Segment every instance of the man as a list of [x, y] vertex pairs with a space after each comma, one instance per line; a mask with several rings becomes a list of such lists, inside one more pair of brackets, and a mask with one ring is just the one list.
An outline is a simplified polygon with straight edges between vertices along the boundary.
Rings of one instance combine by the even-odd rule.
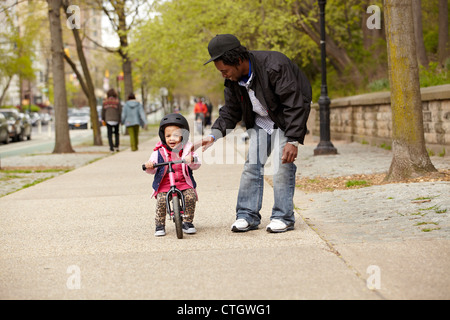
[[296, 168], [294, 162], [297, 156], [299, 143], [303, 144], [304, 138], [307, 131], [306, 124], [309, 115], [312, 91], [309, 81], [296, 65], [282, 53], [271, 51], [248, 51], [233, 34], [220, 34], [213, 38], [208, 45], [208, 50], [211, 57], [205, 64], [212, 62], [225, 79], [225, 87], [224, 92], [225, 104], [219, 111], [219, 116], [212, 126], [210, 135], [194, 146], [195, 149], [202, 146], [204, 151], [218, 139], [225, 136], [228, 130], [234, 129], [237, 123], [243, 120], [250, 136], [249, 149], [241, 178], [236, 210], [236, 220], [231, 227], [233, 232], [242, 232], [257, 229], [261, 219], [260, 211], [262, 204], [264, 177], [264, 169], [268, 156], [272, 153], [276, 167], [273, 174], [274, 205], [272, 209], [271, 221], [265, 229], [269, 232], [284, 232], [293, 229], [295, 223], [293, 202]]

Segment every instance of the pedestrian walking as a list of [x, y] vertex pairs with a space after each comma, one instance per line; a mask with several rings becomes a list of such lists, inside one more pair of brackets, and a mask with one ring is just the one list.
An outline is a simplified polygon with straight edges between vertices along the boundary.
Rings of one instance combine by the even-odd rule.
[[233, 34], [219, 34], [209, 42], [208, 49], [211, 58], [205, 64], [212, 62], [225, 79], [224, 99], [225, 103], [220, 110], [219, 116], [211, 127], [211, 134], [195, 144], [193, 150], [203, 145], [203, 150], [207, 149], [218, 139], [224, 136], [242, 120], [249, 134], [249, 149], [240, 182], [236, 210], [236, 219], [231, 228], [233, 232], [242, 232], [258, 228], [261, 220], [260, 211], [262, 204], [264, 177], [264, 167], [269, 156], [273, 153], [273, 179], [274, 201], [270, 222], [265, 229], [269, 232], [282, 232], [294, 229], [293, 197], [295, 189], [296, 159], [298, 152], [298, 145], [303, 143], [307, 129], [306, 125], [309, 114], [312, 93], [310, 83], [299, 67], [282, 53], [273, 51], [248, 51]]
[[132, 151], [137, 151], [139, 142], [139, 129], [140, 125], [143, 129], [147, 124], [146, 116], [142, 104], [136, 100], [135, 96], [132, 92], [128, 97], [128, 100], [125, 104], [122, 111], [121, 119], [127, 130], [130, 137], [130, 143]]
[[202, 123], [204, 121], [206, 113], [208, 112], [207, 106], [204, 102], [202, 98], [198, 98], [198, 99], [194, 107], [195, 120], [200, 119], [198, 118], [202, 119]]
[[145, 164], [147, 173], [155, 175], [153, 186], [154, 191], [152, 196], [157, 198], [155, 223], [156, 227], [155, 236], [165, 236], [166, 199], [166, 195], [170, 188], [170, 182], [166, 166], [155, 169], [152, 164], [170, 161], [175, 161], [184, 159], [187, 163], [175, 164], [173, 166], [176, 186], [183, 193], [186, 206], [183, 219], [183, 232], [189, 234], [197, 233], [193, 223], [196, 201], [197, 201], [196, 184], [192, 171], [198, 169], [201, 164], [196, 153], [191, 151], [192, 145], [189, 141], [189, 125], [186, 119], [180, 113], [173, 113], [163, 117], [160, 123], [159, 134], [161, 141], [157, 143], [153, 153], [151, 155], [149, 161]]
[[[120, 138], [119, 135], [119, 129], [121, 118], [122, 107], [118, 98], [117, 94], [115, 90], [111, 88], [107, 93], [107, 97], [103, 102], [101, 115], [102, 119], [106, 124], [107, 128], [107, 133], [109, 146], [111, 152], [119, 151]], [[114, 141], [112, 140], [114, 135]]]
[[202, 98], [198, 98], [197, 102], [194, 106], [195, 124], [195, 129], [197, 133], [202, 134], [203, 134], [203, 129], [205, 125], [205, 116], [207, 112], [207, 107]]

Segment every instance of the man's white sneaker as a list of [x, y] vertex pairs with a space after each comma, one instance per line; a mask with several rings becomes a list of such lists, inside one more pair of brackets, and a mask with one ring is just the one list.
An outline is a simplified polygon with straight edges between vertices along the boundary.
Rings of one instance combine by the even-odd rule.
[[249, 223], [244, 219], [237, 219], [232, 225], [232, 226], [231, 230], [234, 232], [244, 232], [253, 229], [255, 229], [255, 227], [250, 227]]
[[283, 221], [277, 219], [273, 219], [269, 224], [268, 226], [267, 224], [266, 231], [267, 231], [271, 233], [278, 233], [283, 232], [294, 229], [294, 223], [285, 224]]

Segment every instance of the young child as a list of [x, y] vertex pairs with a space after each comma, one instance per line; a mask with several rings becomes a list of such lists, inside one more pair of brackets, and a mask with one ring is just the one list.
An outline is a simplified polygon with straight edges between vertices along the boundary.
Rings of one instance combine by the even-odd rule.
[[[192, 172], [201, 166], [197, 154], [190, 151], [192, 144], [188, 142], [189, 136], [189, 125], [187, 121], [181, 114], [174, 113], [164, 116], [160, 123], [159, 134], [161, 141], [158, 142], [148, 162], [145, 164], [147, 173], [155, 175], [153, 186], [154, 191], [153, 196], [157, 198], [155, 223], [156, 227], [155, 236], [165, 236], [165, 230], [166, 204], [165, 199], [166, 195], [170, 188], [170, 181], [167, 173], [168, 167], [166, 166], [154, 168], [152, 164], [170, 161], [174, 161], [183, 159], [188, 163], [175, 164], [173, 166], [177, 188], [182, 191], [185, 199], [185, 209], [183, 221], [183, 232], [189, 234], [197, 233], [193, 224], [195, 205], [197, 200], [196, 185]], [[193, 161], [196, 157], [196, 162]]]

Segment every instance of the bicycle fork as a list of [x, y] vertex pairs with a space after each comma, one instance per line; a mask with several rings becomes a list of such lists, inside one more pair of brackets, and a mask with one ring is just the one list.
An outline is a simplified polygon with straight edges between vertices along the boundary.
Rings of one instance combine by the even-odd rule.
[[170, 198], [174, 201], [179, 201], [180, 205], [180, 214], [182, 218], [184, 218], [185, 206], [185, 201], [184, 196], [181, 191], [173, 187], [168, 191], [168, 193], [166, 199], [166, 203], [167, 213], [169, 216], [169, 220], [172, 220], [174, 213], [173, 209], [170, 203]]

